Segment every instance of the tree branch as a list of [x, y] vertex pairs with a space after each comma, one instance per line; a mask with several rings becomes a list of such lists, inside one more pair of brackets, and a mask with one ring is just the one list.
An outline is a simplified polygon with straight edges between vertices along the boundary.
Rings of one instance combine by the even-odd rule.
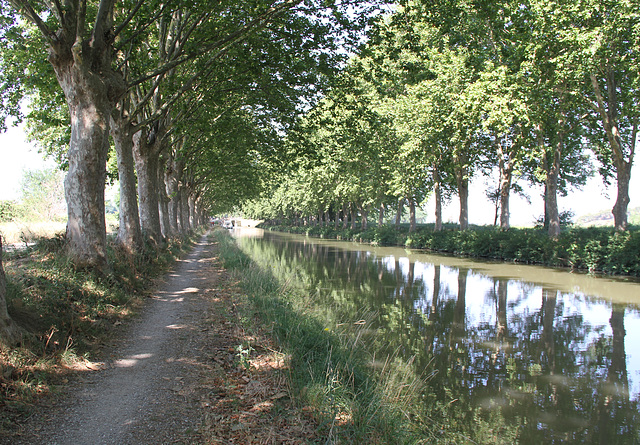
[[118, 27], [114, 30], [114, 34], [113, 39], [117, 38], [130, 22], [141, 7], [145, 0], [138, 0], [138, 3], [130, 10], [128, 15]]
[[48, 28], [44, 22], [30, 5], [27, 0], [8, 0], [9, 4], [21, 15], [26, 19], [34, 24], [38, 28], [45, 38], [50, 46], [54, 46], [58, 39], [54, 32]]
[[245, 25], [239, 28], [224, 38], [205, 46], [200, 50], [191, 54], [179, 57], [150, 73], [130, 83], [129, 87], [134, 86], [158, 75], [167, 72], [183, 63], [201, 56], [219, 48], [217, 53], [213, 55], [213, 59], [216, 59], [226, 52], [232, 46], [243, 40], [248, 34], [267, 25], [269, 19], [288, 9], [289, 9], [300, 3], [303, 0], [288, 0], [277, 6], [272, 7]]

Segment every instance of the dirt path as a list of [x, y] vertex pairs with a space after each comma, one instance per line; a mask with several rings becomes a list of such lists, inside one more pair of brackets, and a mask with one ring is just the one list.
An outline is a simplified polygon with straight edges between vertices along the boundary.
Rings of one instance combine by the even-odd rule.
[[[291, 407], [282, 371], [286, 361], [282, 355], [272, 350], [265, 339], [248, 338], [238, 319], [236, 307], [240, 300], [228, 290], [230, 284], [224, 272], [217, 265], [214, 246], [203, 238], [186, 258], [178, 262], [147, 304], [139, 318], [125, 328], [121, 339], [101, 363], [89, 367], [70, 383], [62, 395], [37, 411], [6, 444], [88, 444], [263, 443], [305, 443], [314, 435], [311, 422]], [[248, 341], [252, 343], [253, 354], [239, 352], [238, 346]]]

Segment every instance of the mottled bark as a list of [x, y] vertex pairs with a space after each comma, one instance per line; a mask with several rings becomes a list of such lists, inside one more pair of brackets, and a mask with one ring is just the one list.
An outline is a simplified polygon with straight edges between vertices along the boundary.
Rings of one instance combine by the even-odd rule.
[[195, 196], [192, 191], [188, 196], [189, 212], [189, 224], [191, 228], [196, 228], [197, 226], [196, 209], [196, 196]]
[[140, 220], [143, 235], [158, 242], [162, 240], [162, 235], [159, 212], [159, 194], [158, 175], [159, 153], [158, 143], [160, 143], [157, 136], [151, 136], [149, 141], [149, 136], [144, 132], [138, 132], [134, 138], [134, 153], [135, 163], [138, 179], [138, 189]]
[[182, 176], [184, 168], [184, 162], [173, 159], [170, 163], [166, 173], [167, 178], [166, 181], [167, 192], [170, 199], [169, 208], [169, 216], [172, 233], [176, 234], [181, 232], [182, 228], [181, 223], [181, 194], [179, 190], [179, 186]]
[[512, 182], [513, 163], [510, 160], [507, 154], [503, 152], [501, 144], [498, 144], [499, 165], [500, 183], [499, 187], [500, 197], [500, 228], [505, 230], [510, 228], [510, 194]]
[[467, 230], [469, 225], [468, 205], [469, 187], [469, 182], [470, 174], [468, 165], [469, 163], [468, 155], [466, 153], [468, 146], [467, 148], [454, 156], [454, 168], [460, 206], [459, 219], [460, 230]]
[[383, 226], [384, 222], [385, 209], [385, 205], [384, 204], [380, 204], [379, 208], [378, 221], [378, 226], [381, 227]]
[[558, 184], [560, 172], [560, 163], [563, 145], [561, 135], [559, 134], [560, 140], [556, 143], [552, 153], [545, 152], [544, 161], [547, 172], [545, 183], [545, 221], [549, 236], [554, 239], [558, 238], [560, 234], [560, 225], [558, 205]]
[[616, 230], [621, 231], [626, 230], [628, 225], [627, 209], [630, 201], [629, 194], [629, 188], [631, 171], [633, 164], [635, 151], [638, 143], [638, 116], [634, 120], [629, 133], [625, 139], [620, 130], [618, 112], [619, 108], [618, 97], [619, 92], [616, 83], [614, 67], [608, 67], [605, 74], [606, 97], [601, 89], [597, 76], [593, 72], [590, 76], [591, 83], [596, 99], [595, 107], [604, 128], [611, 152], [611, 158], [616, 171], [617, 183], [617, 198], [612, 211]]
[[468, 204], [469, 188], [469, 181], [466, 169], [458, 168], [456, 172], [456, 177], [460, 206], [459, 220], [460, 230], [467, 230], [469, 226]]
[[409, 199], [410, 215], [410, 222], [409, 233], [415, 232], [416, 228], [416, 206], [415, 197], [414, 199], [413, 197]]
[[167, 189], [165, 181], [166, 175], [165, 173], [167, 169], [166, 166], [167, 161], [165, 158], [161, 157], [159, 161], [158, 176], [158, 187], [159, 207], [160, 227], [161, 225], [162, 236], [166, 238], [172, 235], [169, 211], [169, 198], [167, 193]]
[[182, 185], [180, 188], [180, 192], [181, 196], [180, 201], [180, 217], [181, 231], [184, 233], [188, 232], [191, 228], [189, 224], [189, 205], [188, 200], [189, 194], [188, 190], [186, 186]]
[[441, 183], [440, 174], [437, 168], [434, 172], [434, 188], [435, 210], [435, 222], [434, 231], [441, 231], [443, 227], [442, 216], [442, 187]]
[[66, 97], [71, 119], [71, 136], [68, 157], [69, 166], [65, 181], [65, 194], [68, 212], [68, 219], [66, 235], [69, 256], [77, 267], [105, 270], [107, 266], [106, 246], [105, 204], [104, 199], [107, 155], [109, 144], [109, 122], [112, 105], [104, 85], [100, 77], [70, 62], [53, 66]]
[[128, 120], [123, 118], [119, 112], [114, 112], [112, 118], [111, 133], [114, 143], [117, 157], [118, 173], [120, 189], [119, 218], [119, 227], [117, 237], [117, 243], [131, 253], [137, 250], [142, 243], [142, 239], [139, 216], [133, 155], [133, 138], [135, 130]]
[[612, 210], [612, 213], [614, 217], [614, 226], [617, 231], [623, 231], [627, 229], [628, 225], [628, 206], [630, 201], [629, 190], [632, 163], [619, 160], [618, 159], [616, 168], [617, 190], [616, 201]]
[[65, 194], [68, 212], [68, 220], [66, 236], [68, 254], [75, 266], [105, 272], [107, 268], [106, 251], [106, 232], [104, 199], [107, 153], [109, 146], [109, 123], [111, 110], [126, 88], [121, 76], [111, 68], [112, 46], [112, 17], [114, 0], [106, 0], [101, 3], [96, 15], [93, 28], [86, 27], [86, 9], [75, 7], [71, 4], [65, 7], [64, 19], [58, 23], [57, 29], [50, 29], [26, 2], [16, 1], [17, 7], [24, 16], [38, 27], [49, 46], [49, 60], [64, 94], [70, 114], [71, 134], [68, 155], [68, 172], [65, 179]]
[[397, 227], [400, 225], [403, 213], [404, 213], [404, 198], [403, 198], [398, 201], [398, 202], [395, 221], [395, 226]]

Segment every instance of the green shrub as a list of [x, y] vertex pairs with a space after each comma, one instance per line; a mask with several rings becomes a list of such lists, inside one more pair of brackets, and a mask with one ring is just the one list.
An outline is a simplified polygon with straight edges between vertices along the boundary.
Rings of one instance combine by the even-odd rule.
[[[435, 252], [544, 265], [573, 268], [595, 272], [640, 276], [640, 232], [636, 226], [623, 233], [615, 233], [612, 228], [584, 228], [570, 227], [563, 231], [557, 240], [551, 239], [543, 228], [502, 230], [494, 227], [476, 227], [462, 232], [449, 224], [443, 231], [434, 232], [432, 225], [422, 226], [414, 233], [408, 233], [408, 228], [386, 225], [381, 227], [374, 226], [364, 231], [360, 229], [306, 228], [304, 232], [312, 236], [317, 236], [370, 243], [378, 245], [396, 245], [416, 249], [424, 249]], [[300, 233], [299, 228], [290, 228], [279, 226], [270, 229]]]

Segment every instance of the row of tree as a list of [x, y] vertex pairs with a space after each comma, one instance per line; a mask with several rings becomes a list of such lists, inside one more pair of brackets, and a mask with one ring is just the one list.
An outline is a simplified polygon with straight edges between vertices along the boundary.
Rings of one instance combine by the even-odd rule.
[[[145, 235], [157, 240], [193, 226], [208, 213], [228, 208], [259, 190], [261, 166], [280, 161], [279, 141], [302, 104], [312, 103], [345, 53], [341, 49], [356, 43], [375, 3], [304, 0], [207, 1], [191, 2], [180, 0], [0, 0], [0, 56], [2, 92], [1, 115], [23, 117], [24, 97], [28, 97], [26, 116], [32, 136], [48, 151], [55, 154], [66, 169], [65, 192], [68, 211], [67, 239], [69, 255], [76, 266], [102, 270], [106, 265], [106, 238], [104, 192], [108, 173], [118, 177], [120, 185], [120, 223], [117, 242], [135, 252]], [[107, 169], [109, 154], [114, 158]]]
[[500, 227], [509, 228], [509, 200], [511, 192], [519, 190], [516, 178], [544, 186], [545, 223], [552, 237], [559, 235], [561, 218], [556, 197], [572, 186], [581, 186], [594, 169], [590, 159], [595, 158], [605, 181], [616, 180], [617, 198], [613, 212], [616, 230], [626, 230], [630, 172], [639, 138], [638, 123], [640, 116], [640, 2], [636, 1], [442, 1], [414, 1], [404, 2], [393, 15], [382, 17], [370, 31], [369, 41], [350, 61], [322, 101], [305, 115], [288, 141], [298, 158], [270, 191], [244, 209], [253, 216], [270, 219], [308, 217], [322, 223], [330, 217], [345, 222], [358, 214], [365, 226], [370, 212], [377, 212], [380, 223], [389, 207], [401, 212], [408, 203], [414, 226], [416, 206], [432, 195], [435, 199], [436, 230], [442, 227], [442, 201], [455, 194], [460, 200], [460, 228], [467, 229], [469, 181], [478, 172], [500, 172], [496, 196], [500, 211]]

